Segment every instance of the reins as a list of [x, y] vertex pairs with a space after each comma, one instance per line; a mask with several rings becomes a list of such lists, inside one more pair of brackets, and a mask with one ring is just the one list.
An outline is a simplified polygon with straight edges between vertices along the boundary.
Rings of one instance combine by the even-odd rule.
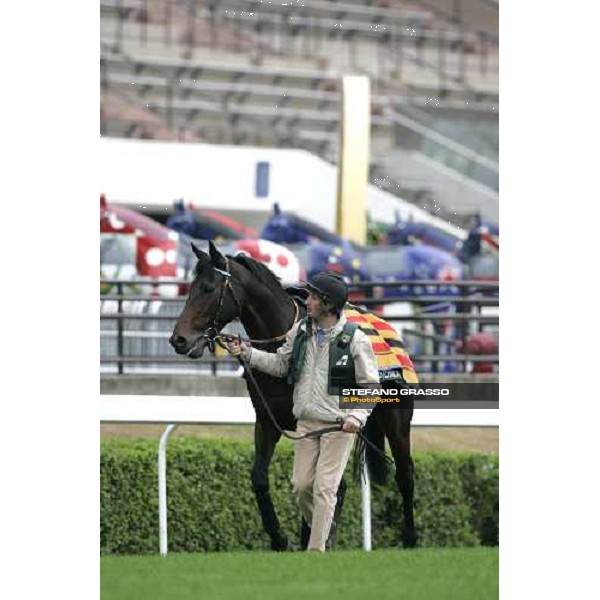
[[[217, 338], [219, 329], [219, 317], [223, 304], [226, 290], [229, 290], [233, 298], [237, 308], [237, 314], [234, 318], [241, 319], [242, 308], [231, 283], [232, 276], [229, 270], [229, 260], [225, 258], [225, 271], [214, 266], [213, 269], [224, 277], [224, 282], [221, 288], [216, 310], [212, 318], [209, 326], [199, 338], [207, 338], [210, 350], [214, 352], [214, 343]], [[255, 345], [264, 345], [277, 342], [282, 341], [287, 337], [287, 331], [281, 335], [265, 339], [248, 339], [249, 342]], [[299, 320], [299, 310], [297, 302], [292, 300], [294, 305], [295, 311], [294, 319], [292, 326]]]
[[[254, 386], [264, 408], [277, 431], [286, 438], [296, 441], [308, 438], [316, 438], [321, 436], [326, 433], [341, 431], [343, 424], [342, 419], [338, 419], [338, 422], [334, 425], [311, 431], [301, 435], [294, 435], [286, 431], [279, 425], [258, 384], [246, 359], [240, 355], [236, 357], [243, 368], [246, 374]], [[236, 340], [241, 341], [241, 336], [234, 336], [222, 334], [218, 334], [213, 338], [221, 347], [231, 354], [231, 353], [226, 343]]]
[[[267, 344], [285, 340], [287, 335], [287, 331], [286, 333], [280, 335], [272, 338], [266, 339], [250, 339], [246, 340], [255, 345], [258, 344]], [[297, 302], [293, 301], [294, 302], [295, 312], [294, 320], [292, 326], [298, 321], [299, 317], [299, 310]]]
[[[210, 326], [205, 331], [201, 337], [207, 338], [208, 347], [213, 351], [215, 342], [231, 354], [227, 343], [235, 340], [242, 341], [241, 336], [234, 336], [219, 333], [218, 318], [223, 305], [225, 292], [229, 290], [236, 304], [238, 311], [237, 318], [241, 318], [242, 308], [231, 283], [232, 276], [229, 270], [229, 259], [225, 261], [225, 270], [212, 267], [224, 277], [224, 283], [221, 288], [218, 304]], [[325, 434], [342, 430], [343, 420], [339, 417], [334, 425], [311, 431], [301, 435], [294, 435], [286, 431], [279, 425], [258, 384], [246, 359], [239, 354], [237, 358], [247, 376], [254, 386], [264, 408], [277, 431], [282, 435], [290, 440], [297, 441], [308, 438], [318, 438]], [[355, 433], [363, 446], [368, 446], [381, 456], [389, 464], [393, 464], [393, 460], [372, 443], [365, 435], [361, 428]], [[285, 340], [287, 332], [283, 334], [269, 339], [252, 339], [244, 340], [254, 344], [266, 344]], [[294, 301], [295, 311], [294, 321], [288, 330], [288, 332], [299, 319], [299, 311], [298, 304]], [[365, 452], [361, 452], [361, 462], [363, 459]]]
[[[243, 368], [246, 374], [254, 386], [264, 408], [277, 431], [282, 435], [290, 440], [297, 441], [308, 438], [317, 438], [327, 433], [341, 431], [343, 426], [343, 420], [339, 417], [334, 425], [311, 431], [301, 435], [294, 435], [287, 432], [279, 425], [258, 384], [246, 359], [240, 355], [236, 357]], [[363, 447], [368, 446], [378, 454], [390, 465], [394, 464], [393, 460], [369, 440], [360, 428], [356, 433], [359, 440]], [[214, 339], [223, 348], [231, 354], [231, 352], [226, 343], [236, 340], [242, 342], [241, 336], [236, 336], [221, 334], [217, 334]], [[361, 464], [364, 459], [365, 452], [360, 451], [361, 459]]]

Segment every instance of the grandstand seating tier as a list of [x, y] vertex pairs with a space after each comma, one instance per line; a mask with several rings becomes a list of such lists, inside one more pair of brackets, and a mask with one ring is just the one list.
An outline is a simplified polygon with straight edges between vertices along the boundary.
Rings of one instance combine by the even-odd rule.
[[[477, 203], [478, 184], [465, 178], [465, 174], [481, 174], [479, 164], [497, 158], [498, 68], [498, 45], [494, 30], [494, 16], [483, 0], [427, 0], [408, 3], [397, 0], [304, 0], [296, 5], [272, 4], [268, 8], [256, 0], [210, 0], [206, 2], [163, 0], [101, 0], [101, 127], [102, 135], [304, 148], [334, 163], [338, 154], [341, 75], [357, 74], [370, 76], [372, 93], [370, 158], [378, 176], [399, 178], [398, 188], [422, 194], [427, 177], [431, 177], [431, 188], [441, 203], [446, 193], [446, 207], [472, 212]], [[416, 128], [428, 128], [473, 149], [453, 155], [451, 150], [394, 122], [394, 115], [403, 112], [422, 124]], [[394, 166], [401, 155], [414, 167], [413, 180]], [[446, 191], [440, 184], [449, 165], [463, 171], [448, 175], [453, 182]], [[488, 207], [496, 192], [481, 188], [480, 203]], [[483, 156], [470, 164], [469, 153]], [[481, 181], [495, 177], [493, 168]], [[473, 123], [486, 123], [479, 132]], [[456, 202], [462, 193], [468, 200]], [[456, 18], [458, 8], [465, 19]]]

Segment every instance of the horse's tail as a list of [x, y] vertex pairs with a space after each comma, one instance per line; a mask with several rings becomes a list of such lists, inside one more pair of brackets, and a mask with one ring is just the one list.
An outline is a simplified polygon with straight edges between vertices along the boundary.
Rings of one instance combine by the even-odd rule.
[[383, 432], [377, 425], [374, 419], [370, 415], [362, 431], [362, 432], [367, 439], [375, 448], [366, 443], [361, 437], [357, 436], [356, 443], [354, 449], [354, 476], [358, 480], [360, 476], [360, 467], [364, 457], [366, 457], [366, 461], [369, 471], [369, 475], [372, 482], [378, 485], [386, 485], [389, 470], [388, 463], [385, 457], [385, 437]]

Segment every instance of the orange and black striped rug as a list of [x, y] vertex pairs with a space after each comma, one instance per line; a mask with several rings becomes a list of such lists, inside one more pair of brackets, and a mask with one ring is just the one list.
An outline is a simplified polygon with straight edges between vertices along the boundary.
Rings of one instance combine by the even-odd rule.
[[378, 363], [381, 382], [392, 377], [393, 371], [397, 371], [399, 366], [402, 370], [402, 375], [407, 383], [418, 383], [418, 378], [414, 366], [399, 334], [394, 328], [377, 315], [353, 305], [347, 304], [344, 313], [349, 322], [356, 323], [359, 327], [369, 338]]

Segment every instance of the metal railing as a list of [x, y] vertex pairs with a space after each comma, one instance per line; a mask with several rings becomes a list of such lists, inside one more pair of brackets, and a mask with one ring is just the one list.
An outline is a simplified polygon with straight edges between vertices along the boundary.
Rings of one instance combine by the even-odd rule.
[[[499, 323], [498, 310], [494, 311], [499, 305], [499, 284], [486, 282], [457, 282], [420, 281], [416, 282], [370, 282], [350, 286], [351, 302], [380, 314], [400, 332], [418, 372], [470, 372], [477, 363], [499, 364], [499, 355], [482, 355], [465, 353], [467, 338], [470, 334], [488, 330], [497, 332]], [[104, 371], [121, 374], [137, 372], [202, 373], [217, 375], [233, 374], [238, 371], [239, 363], [225, 353], [215, 355], [205, 351], [206, 356], [194, 361], [176, 355], [167, 342], [185, 302], [185, 297], [156, 297], [127, 292], [127, 287], [152, 284], [155, 289], [163, 285], [174, 286], [187, 286], [190, 281], [170, 280], [137, 279], [133, 280], [102, 280], [102, 285], [116, 288], [116, 293], [101, 294], [101, 364]], [[386, 294], [392, 289], [393, 295]]]
[[498, 162], [491, 160], [487, 157], [440, 133], [395, 110], [389, 117], [391, 121], [421, 136], [424, 141], [430, 145], [423, 144], [422, 151], [439, 162], [496, 191], [499, 189], [499, 169]]
[[[220, 127], [235, 137], [242, 132], [242, 120], [249, 131], [264, 130], [258, 123], [269, 124], [268, 130], [280, 146], [290, 137], [294, 145], [313, 150], [316, 143], [318, 153], [327, 159], [329, 150], [337, 144], [340, 114], [336, 107], [339, 97], [337, 93], [300, 86], [299, 79], [295, 85], [270, 85], [199, 80], [189, 77], [134, 75], [114, 72], [116, 62], [102, 59], [103, 90], [122, 93], [134, 84], [138, 93], [144, 92], [145, 111], [160, 117], [169, 129], [175, 130], [177, 124], [203, 137], [208, 123], [221, 123]], [[401, 96], [393, 94], [374, 94], [372, 98], [374, 113], [372, 119], [372, 136], [385, 138], [395, 129], [410, 132], [408, 139], [418, 140], [415, 148], [442, 164], [473, 180], [498, 191], [498, 163], [392, 107]], [[280, 133], [273, 124], [282, 120], [294, 125]], [[256, 69], [239, 67], [238, 72], [256, 75]], [[303, 137], [302, 131], [319, 135], [316, 141]], [[101, 119], [103, 133], [111, 133], [105, 119]], [[232, 123], [219, 121], [224, 114], [233, 119]], [[244, 97], [243, 101], [233, 101], [237, 97]], [[321, 77], [321, 83], [330, 77]], [[316, 70], [315, 76], [322, 75]]]

